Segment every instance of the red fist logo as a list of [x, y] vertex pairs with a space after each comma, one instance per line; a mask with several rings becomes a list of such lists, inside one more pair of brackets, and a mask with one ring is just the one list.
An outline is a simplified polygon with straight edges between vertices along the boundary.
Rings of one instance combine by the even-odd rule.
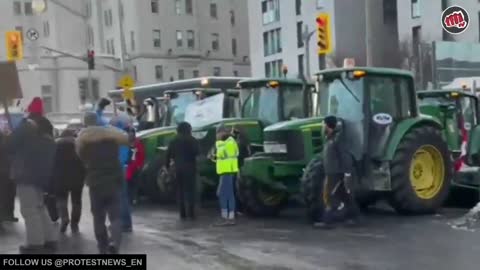
[[456, 27], [462, 29], [464, 29], [467, 25], [464, 15], [461, 11], [456, 11], [458, 12], [454, 12], [446, 16], [445, 19], [444, 24], [445, 22], [446, 27]]

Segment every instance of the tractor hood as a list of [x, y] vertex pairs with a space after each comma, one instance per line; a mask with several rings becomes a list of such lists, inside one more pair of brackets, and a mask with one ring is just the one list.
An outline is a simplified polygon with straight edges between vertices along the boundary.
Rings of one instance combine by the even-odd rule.
[[295, 130], [304, 129], [312, 127], [316, 127], [321, 126], [322, 123], [324, 118], [322, 117], [316, 117], [312, 118], [300, 119], [286, 121], [277, 123], [269, 126], [265, 129], [265, 132], [281, 130]]
[[144, 139], [150, 137], [176, 133], [176, 126], [170, 126], [166, 127], [163, 127], [146, 130], [138, 132], [136, 136], [140, 139]]

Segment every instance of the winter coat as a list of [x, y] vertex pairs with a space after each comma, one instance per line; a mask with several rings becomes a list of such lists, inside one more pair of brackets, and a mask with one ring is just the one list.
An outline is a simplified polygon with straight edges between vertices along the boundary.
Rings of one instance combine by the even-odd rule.
[[197, 141], [194, 137], [185, 135], [177, 135], [170, 143], [167, 152], [167, 158], [166, 167], [169, 168], [170, 162], [172, 159], [174, 162], [176, 170], [196, 170], [196, 158], [199, 153], [199, 146]]
[[127, 181], [131, 181], [134, 177], [137, 172], [141, 171], [144, 165], [145, 159], [145, 149], [143, 145], [139, 139], [137, 139], [139, 138], [135, 139], [134, 145], [132, 151], [132, 155], [130, 163], [128, 165], [126, 173], [126, 177]]
[[86, 170], [86, 176], [85, 180], [90, 189], [95, 189], [98, 193], [109, 194], [115, 192], [122, 186], [124, 180], [123, 167], [120, 161], [119, 154], [120, 146], [128, 145], [128, 138], [127, 134], [113, 127], [107, 127], [93, 126], [84, 129], [80, 132], [76, 141], [76, 147], [78, 155], [83, 162]]
[[53, 137], [53, 127], [49, 120], [42, 116], [38, 115], [32, 115], [24, 119], [9, 137], [7, 144], [8, 151], [12, 156], [11, 174], [13, 179], [17, 184], [32, 185], [43, 190], [47, 190], [50, 186], [53, 170], [56, 147]]
[[75, 150], [75, 137], [62, 137], [56, 140], [57, 149], [56, 149], [55, 162], [52, 183], [52, 187], [54, 194], [58, 195], [74, 189], [79, 189], [84, 186], [85, 169], [83, 164]]
[[337, 129], [335, 129], [333, 133], [327, 136], [323, 153], [323, 162], [325, 170], [325, 174], [329, 174], [352, 173], [352, 157], [349, 151], [346, 147], [344, 133]]
[[7, 180], [10, 176], [10, 159], [8, 155], [6, 145], [8, 136], [6, 135], [1, 132], [0, 133], [0, 182]]

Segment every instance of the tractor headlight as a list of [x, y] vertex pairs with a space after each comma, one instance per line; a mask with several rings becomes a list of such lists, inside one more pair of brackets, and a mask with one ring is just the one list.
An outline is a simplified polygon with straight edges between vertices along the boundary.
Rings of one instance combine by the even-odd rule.
[[287, 147], [285, 144], [271, 143], [265, 143], [264, 145], [264, 149], [265, 153], [287, 153]]
[[194, 131], [196, 132], [192, 132], [192, 136], [196, 139], [198, 140], [202, 139], [207, 135], [208, 131]]

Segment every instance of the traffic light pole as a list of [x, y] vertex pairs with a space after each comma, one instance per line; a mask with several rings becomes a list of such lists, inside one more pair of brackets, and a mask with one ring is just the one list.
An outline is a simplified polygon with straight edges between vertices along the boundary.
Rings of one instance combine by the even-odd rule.
[[320, 54], [318, 55], [319, 65], [319, 70], [323, 70], [326, 69], [326, 61], [325, 54]]

